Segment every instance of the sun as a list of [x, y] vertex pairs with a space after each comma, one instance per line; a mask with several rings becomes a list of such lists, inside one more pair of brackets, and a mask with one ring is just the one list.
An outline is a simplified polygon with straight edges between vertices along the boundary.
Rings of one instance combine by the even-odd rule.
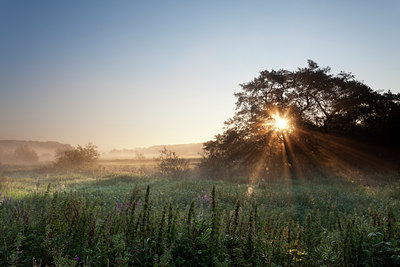
[[290, 129], [290, 127], [289, 120], [285, 118], [280, 117], [279, 115], [274, 115], [276, 116], [273, 116], [274, 121], [273, 124], [276, 130], [279, 131], [285, 131]]
[[288, 128], [288, 121], [289, 120], [285, 119], [279, 117], [275, 119], [275, 123], [274, 123], [276, 128], [280, 130], [284, 130]]
[[275, 113], [270, 115], [271, 120], [270, 118], [266, 123], [266, 127], [267, 125], [268, 129], [272, 129], [281, 134], [287, 133], [288, 134], [292, 133], [294, 129], [294, 125], [292, 124], [290, 119], [285, 116], [281, 116], [279, 113]]

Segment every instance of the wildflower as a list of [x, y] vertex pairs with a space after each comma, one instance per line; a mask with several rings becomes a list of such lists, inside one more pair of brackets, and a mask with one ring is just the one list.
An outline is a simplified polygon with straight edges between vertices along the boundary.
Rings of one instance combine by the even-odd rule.
[[210, 197], [206, 196], [208, 195], [204, 193], [204, 190], [202, 190], [200, 195], [198, 195], [199, 204], [207, 204], [207, 206], [210, 202]]
[[141, 206], [141, 200], [139, 199], [136, 204], [137, 208], [140, 208]]
[[10, 196], [11, 197], [7, 197], [5, 194], [1, 193], [0, 194], [0, 204], [6, 204], [7, 202], [10, 203], [12, 202], [12, 197]]
[[78, 261], [79, 261], [79, 258], [76, 254], [75, 256], [75, 260]]
[[118, 205], [117, 203], [116, 209], [118, 210], [122, 208], [122, 204], [118, 199]]

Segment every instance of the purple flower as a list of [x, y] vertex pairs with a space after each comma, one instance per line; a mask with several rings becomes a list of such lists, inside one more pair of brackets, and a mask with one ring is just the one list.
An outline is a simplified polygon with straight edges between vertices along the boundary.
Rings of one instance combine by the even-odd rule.
[[[200, 203], [208, 205], [210, 202], [210, 198], [207, 196], [210, 194], [205, 194], [204, 189], [203, 191], [202, 189], [201, 194], [198, 195], [199, 205]], [[207, 191], [208, 193], [208, 190]]]
[[78, 261], [79, 261], [79, 257], [75, 255], [75, 260]]
[[11, 203], [12, 199], [12, 197], [9, 197], [9, 203]]
[[116, 209], [121, 209], [122, 208], [122, 204], [118, 199], [118, 203]]
[[140, 208], [141, 206], [141, 200], [139, 199], [136, 204], [137, 208]]

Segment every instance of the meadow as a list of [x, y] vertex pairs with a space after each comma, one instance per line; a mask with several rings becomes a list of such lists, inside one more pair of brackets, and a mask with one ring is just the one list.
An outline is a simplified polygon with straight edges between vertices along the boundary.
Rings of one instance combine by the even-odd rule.
[[335, 176], [329, 177], [324, 176], [312, 177], [306, 180], [280, 180], [273, 182], [220, 181], [195, 178], [166, 178], [150, 172], [144, 167], [116, 171], [115, 162], [91, 172], [48, 172], [44, 169], [33, 170], [17, 169], [3, 170], [0, 176], [0, 266], [238, 266], [329, 266], [342, 265], [383, 266], [400, 264], [400, 183], [397, 176], [383, 178], [378, 175], [363, 183], [348, 177]]

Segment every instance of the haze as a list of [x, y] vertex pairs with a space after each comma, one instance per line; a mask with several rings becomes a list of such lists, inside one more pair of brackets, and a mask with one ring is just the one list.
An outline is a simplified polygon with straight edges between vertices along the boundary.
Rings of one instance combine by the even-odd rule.
[[139, 2], [133, 1], [10, 1], [0, 1], [0, 139], [41, 140], [54, 140], [75, 145], [91, 141], [103, 149], [145, 146], [156, 144], [196, 143], [209, 140], [223, 129], [223, 122], [234, 114], [235, 100], [233, 93], [239, 91], [238, 84], [248, 82], [265, 69], [293, 69], [306, 65], [307, 59], [312, 59], [322, 66], [330, 66], [334, 72], [350, 71], [374, 90], [390, 90], [396, 93], [400, 92], [398, 77], [400, 70], [399, 1], [267, 1], [200, 1]]

